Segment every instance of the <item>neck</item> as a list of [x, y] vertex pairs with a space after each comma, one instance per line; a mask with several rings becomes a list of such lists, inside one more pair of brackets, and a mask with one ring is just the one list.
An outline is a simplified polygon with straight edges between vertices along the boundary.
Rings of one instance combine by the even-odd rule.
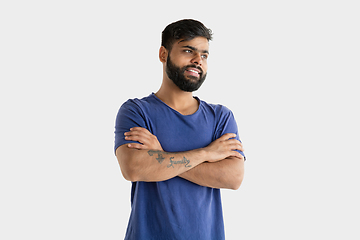
[[159, 90], [155, 94], [157, 97], [170, 107], [184, 115], [188, 115], [192, 114], [197, 111], [198, 107], [199, 104], [197, 100], [193, 98], [193, 96], [192, 92], [186, 92], [181, 90], [169, 79], [163, 79], [163, 82]]

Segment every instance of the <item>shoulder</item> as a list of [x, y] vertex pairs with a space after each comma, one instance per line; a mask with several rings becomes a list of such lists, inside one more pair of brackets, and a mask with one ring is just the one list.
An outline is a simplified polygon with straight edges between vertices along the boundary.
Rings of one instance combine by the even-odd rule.
[[208, 103], [202, 100], [200, 100], [201, 104], [205, 110], [210, 111], [216, 116], [219, 116], [217, 117], [232, 115], [232, 111], [228, 108], [225, 106], [221, 104], [216, 104]]
[[130, 99], [123, 103], [118, 111], [116, 118], [116, 124], [117, 132], [122, 133], [119, 135], [123, 136], [123, 133], [132, 127], [139, 127], [148, 128], [148, 122], [149, 116], [151, 112], [152, 106], [151, 108], [152, 103], [151, 94], [150, 96], [139, 99], [138, 98]]
[[150, 96], [144, 97], [139, 99], [139, 98], [128, 99], [127, 101], [122, 104], [119, 111], [130, 111], [143, 112], [149, 109], [156, 104], [156, 100], [154, 98], [153, 94], [148, 95]]
[[152, 94], [146, 97], [140, 98], [141, 99], [137, 98], [129, 99], [123, 103], [121, 107], [130, 108], [135, 108], [140, 107], [140, 108], [152, 103], [153, 102], [152, 95]]
[[212, 115], [215, 123], [216, 129], [221, 129], [225, 126], [234, 126], [234, 129], [237, 124], [233, 113], [229, 108], [221, 104], [211, 104], [204, 101], [201, 101], [201, 103], [206, 112], [207, 116]]

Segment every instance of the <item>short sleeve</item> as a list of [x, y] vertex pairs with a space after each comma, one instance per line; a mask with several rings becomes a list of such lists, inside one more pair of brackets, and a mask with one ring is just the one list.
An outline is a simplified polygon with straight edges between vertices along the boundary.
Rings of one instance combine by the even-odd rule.
[[142, 111], [140, 106], [136, 102], [135, 100], [129, 100], [123, 104], [120, 108], [117, 115], [115, 123], [115, 143], [114, 150], [116, 153], [116, 149], [123, 144], [131, 143], [134, 141], [129, 141], [125, 140], [125, 138], [124, 133], [130, 131], [130, 128], [135, 127], [142, 127], [146, 128], [145, 117]]
[[[241, 142], [239, 135], [238, 130], [237, 124], [233, 114], [231, 110], [223, 106], [221, 106], [221, 112], [219, 116], [218, 122], [215, 133], [215, 139], [216, 139], [227, 133], [235, 133], [236, 135], [236, 139], [240, 141]], [[247, 159], [242, 151], [238, 151], [239, 153], [243, 155], [245, 159]]]

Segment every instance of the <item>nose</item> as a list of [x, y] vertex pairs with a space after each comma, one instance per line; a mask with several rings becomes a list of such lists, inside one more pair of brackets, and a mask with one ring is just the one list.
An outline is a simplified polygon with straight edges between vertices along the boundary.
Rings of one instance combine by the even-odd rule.
[[200, 65], [201, 67], [202, 63], [202, 58], [201, 53], [196, 53], [191, 62], [197, 65]]

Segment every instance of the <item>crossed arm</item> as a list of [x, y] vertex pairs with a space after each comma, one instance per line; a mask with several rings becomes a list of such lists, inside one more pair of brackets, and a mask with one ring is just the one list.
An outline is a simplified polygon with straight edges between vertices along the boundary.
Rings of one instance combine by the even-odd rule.
[[244, 173], [244, 158], [237, 150], [243, 151], [243, 145], [237, 140], [233, 138], [237, 135], [230, 133], [225, 134], [204, 148], [196, 149], [184, 152], [171, 153], [163, 151], [161, 145], [155, 135], [151, 134], [147, 129], [136, 127], [125, 133], [125, 139], [140, 142], [138, 143], [125, 144], [117, 148], [116, 153], [124, 178], [130, 181], [163, 181], [178, 176], [200, 185], [215, 188], [220, 188], [237, 189], [240, 187]]

